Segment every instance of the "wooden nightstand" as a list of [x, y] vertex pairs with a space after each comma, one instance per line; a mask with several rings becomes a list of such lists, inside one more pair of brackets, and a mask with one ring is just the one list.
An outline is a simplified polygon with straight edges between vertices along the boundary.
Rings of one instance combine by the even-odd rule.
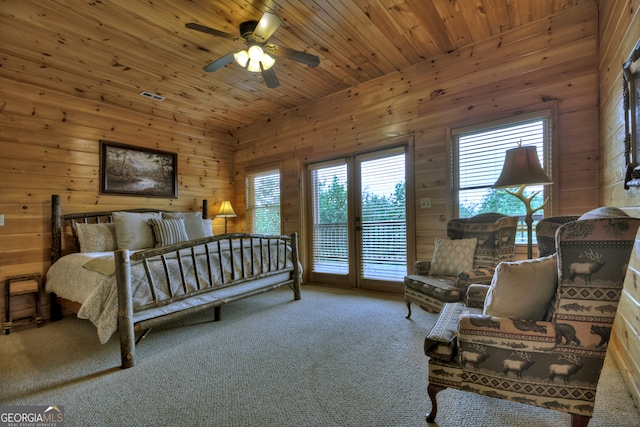
[[[30, 274], [26, 275], [7, 277], [5, 281], [5, 311], [4, 334], [9, 334], [11, 329], [15, 322], [20, 322], [28, 320], [28, 322], [35, 321], [39, 328], [42, 322], [40, 298], [41, 294], [41, 274]], [[12, 296], [31, 294], [35, 297], [35, 313], [31, 316], [18, 319], [14, 321], [11, 319], [10, 304]]]

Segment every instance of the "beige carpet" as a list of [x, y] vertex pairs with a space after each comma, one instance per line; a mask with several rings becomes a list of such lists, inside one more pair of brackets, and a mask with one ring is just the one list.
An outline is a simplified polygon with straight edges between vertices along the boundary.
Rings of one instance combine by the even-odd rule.
[[[199, 316], [155, 330], [137, 347], [137, 367], [119, 370], [119, 349], [116, 337], [100, 346], [94, 327], [88, 322], [68, 316], [64, 320], [37, 328], [22, 329], [0, 337], [0, 405], [62, 405], [68, 426], [426, 426], [424, 415], [431, 407], [426, 393], [427, 361], [422, 349], [424, 336], [435, 319], [433, 315], [415, 309], [412, 321], [405, 320], [405, 304], [397, 297], [366, 292], [333, 290], [319, 287], [304, 286], [301, 301], [294, 301], [288, 288], [272, 292], [222, 307], [222, 322], [211, 322], [214, 313]], [[526, 426], [545, 427], [569, 426], [570, 416], [562, 413], [453, 390], [445, 390], [439, 394], [438, 426]], [[612, 361], [608, 358], [598, 394], [596, 413], [589, 426], [640, 427], [640, 417]]]

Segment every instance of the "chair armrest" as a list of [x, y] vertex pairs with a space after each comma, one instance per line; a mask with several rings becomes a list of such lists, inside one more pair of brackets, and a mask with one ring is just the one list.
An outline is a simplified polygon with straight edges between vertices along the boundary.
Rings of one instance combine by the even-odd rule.
[[431, 266], [431, 261], [416, 261], [415, 266], [415, 273], [416, 275], [420, 275], [427, 276]]
[[535, 321], [483, 315], [479, 314], [468, 314], [462, 313], [459, 318], [458, 329], [458, 341], [472, 343], [509, 350], [544, 352], [553, 350], [556, 345], [556, 330], [553, 322]]
[[448, 303], [444, 304], [439, 315], [434, 325], [425, 339], [424, 346], [424, 350], [426, 355], [434, 359], [442, 361], [449, 361], [453, 360], [457, 352], [456, 338], [458, 327], [458, 319], [462, 313], [478, 313], [478, 309], [470, 309], [463, 304], [459, 302], [457, 303]]
[[467, 288], [472, 284], [490, 284], [492, 280], [495, 271], [495, 267], [490, 267], [484, 268], [463, 271], [457, 274], [457, 285], [459, 289], [465, 293], [467, 292]]
[[467, 288], [465, 304], [468, 307], [472, 307], [476, 308], [483, 309], [487, 294], [491, 285], [483, 284], [472, 284]]

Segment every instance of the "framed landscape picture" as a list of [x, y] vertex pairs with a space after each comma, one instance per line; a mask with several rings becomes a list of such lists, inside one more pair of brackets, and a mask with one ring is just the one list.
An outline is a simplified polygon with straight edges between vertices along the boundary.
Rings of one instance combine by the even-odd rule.
[[640, 187], [640, 40], [638, 40], [630, 56], [623, 66], [623, 103], [625, 126], [625, 161], [627, 165], [625, 177], [625, 189], [632, 187]]
[[100, 193], [152, 197], [177, 198], [177, 154], [152, 149], [136, 147], [108, 141], [100, 140]]

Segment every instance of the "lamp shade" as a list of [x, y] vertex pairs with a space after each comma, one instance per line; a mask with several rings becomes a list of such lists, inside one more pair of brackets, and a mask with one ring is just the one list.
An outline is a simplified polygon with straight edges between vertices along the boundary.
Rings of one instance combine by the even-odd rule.
[[232, 204], [228, 201], [223, 201], [221, 205], [220, 209], [216, 217], [225, 217], [223, 218], [235, 217], [237, 216], [231, 205]]
[[247, 62], [249, 61], [249, 55], [247, 51], [248, 50], [240, 50], [234, 53], [234, 58], [239, 65], [243, 67], [243, 68], [247, 66]]
[[502, 171], [493, 188], [517, 187], [523, 185], [540, 185], [553, 183], [541, 167], [535, 146], [521, 146], [516, 148], [507, 150]]

